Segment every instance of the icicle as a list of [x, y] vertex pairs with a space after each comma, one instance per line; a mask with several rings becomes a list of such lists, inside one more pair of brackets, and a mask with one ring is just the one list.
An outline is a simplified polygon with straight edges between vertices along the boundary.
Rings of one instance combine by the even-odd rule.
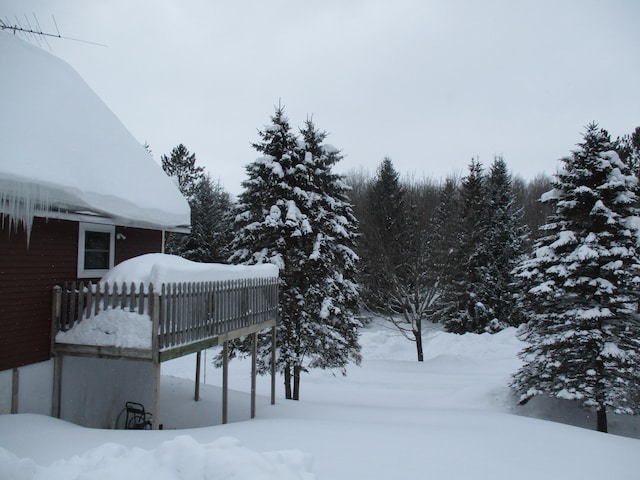
[[27, 237], [27, 245], [29, 245], [31, 232], [36, 211], [46, 211], [50, 210], [52, 203], [49, 189], [42, 185], [17, 181], [14, 182], [0, 182], [0, 209], [1, 219], [4, 225], [5, 217], [9, 217], [9, 228], [15, 233], [20, 225], [24, 227]]

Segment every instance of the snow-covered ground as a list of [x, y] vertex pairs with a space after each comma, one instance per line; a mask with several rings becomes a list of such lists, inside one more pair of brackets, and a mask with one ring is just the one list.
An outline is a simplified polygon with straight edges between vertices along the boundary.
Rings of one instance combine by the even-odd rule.
[[240, 479], [471, 479], [640, 479], [640, 431], [637, 419], [611, 416], [611, 434], [531, 417], [551, 418], [592, 428], [595, 420], [569, 403], [535, 402], [525, 407], [517, 407], [506, 386], [510, 374], [520, 365], [515, 353], [522, 347], [512, 328], [495, 335], [451, 335], [430, 324], [425, 340], [425, 363], [415, 362], [414, 346], [377, 322], [362, 330], [363, 365], [349, 367], [347, 377], [317, 370], [302, 379], [300, 402], [283, 400], [280, 378], [277, 405], [269, 405], [269, 377], [259, 378], [257, 419], [249, 420], [250, 362], [232, 361], [230, 375], [230, 424], [196, 428], [189, 427], [219, 423], [221, 372], [209, 365], [215, 352], [207, 352], [206, 384], [201, 387], [201, 402], [192, 401], [195, 358], [187, 356], [162, 365], [161, 415], [165, 431], [123, 431], [88, 429], [47, 417], [32, 415], [0, 415], [0, 479], [95, 480]]

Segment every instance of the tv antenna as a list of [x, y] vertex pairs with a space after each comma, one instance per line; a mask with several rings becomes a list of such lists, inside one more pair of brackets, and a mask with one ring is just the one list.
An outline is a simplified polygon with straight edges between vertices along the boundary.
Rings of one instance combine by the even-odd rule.
[[56, 33], [43, 31], [36, 15], [32, 12], [32, 20], [25, 13], [23, 22], [16, 16], [14, 22], [7, 18], [0, 18], [0, 30], [7, 30], [11, 31], [16, 35], [20, 35], [29, 40], [33, 40], [40, 48], [44, 43], [51, 52], [52, 49], [46, 37], [63, 39], [90, 44], [105, 47], [107, 45], [81, 39], [69, 37], [61, 35], [56, 21], [54, 15], [52, 15], [52, 20], [55, 27]]

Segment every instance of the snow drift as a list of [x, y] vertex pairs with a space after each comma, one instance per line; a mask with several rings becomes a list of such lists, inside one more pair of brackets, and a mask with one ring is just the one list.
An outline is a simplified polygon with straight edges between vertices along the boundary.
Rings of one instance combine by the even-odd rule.
[[[525, 480], [555, 479], [600, 480], [607, 478], [637, 480], [640, 469], [640, 440], [592, 431], [593, 421], [587, 422], [590, 430], [512, 414], [522, 408], [512, 405], [508, 384], [511, 375], [521, 364], [516, 353], [524, 346], [511, 327], [497, 334], [452, 334], [441, 331], [440, 325], [425, 325], [425, 362], [415, 362], [415, 347], [385, 323], [374, 322], [361, 331], [362, 366], [350, 365], [347, 378], [330, 371], [315, 371], [304, 379], [303, 399], [299, 402], [283, 400], [281, 390], [275, 407], [269, 404], [270, 380], [267, 376], [257, 378], [257, 419], [249, 420], [250, 360], [232, 361], [229, 375], [231, 424], [174, 430], [176, 428], [210, 425], [220, 421], [222, 375], [207, 360], [200, 401], [193, 402], [194, 357], [186, 356], [163, 363], [160, 406], [165, 430], [151, 431], [102, 430], [82, 427], [48, 417], [35, 415], [0, 415], [0, 478], [29, 480], [52, 479], [212, 479], [226, 478], [247, 479], [298, 478], [387, 480], [395, 478]], [[566, 412], [574, 417], [584, 411], [566, 401]], [[640, 430], [626, 431], [637, 438]], [[211, 359], [218, 350], [209, 351]]]

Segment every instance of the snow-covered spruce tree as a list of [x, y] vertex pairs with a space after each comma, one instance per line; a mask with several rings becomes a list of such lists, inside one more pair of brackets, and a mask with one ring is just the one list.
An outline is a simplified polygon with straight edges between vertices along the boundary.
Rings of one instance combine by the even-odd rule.
[[490, 262], [490, 251], [487, 244], [486, 232], [489, 219], [488, 215], [485, 179], [481, 163], [475, 159], [470, 162], [468, 174], [462, 179], [460, 191], [461, 211], [460, 229], [450, 257], [450, 270], [448, 280], [444, 285], [438, 313], [448, 331], [455, 333], [478, 332], [486, 332], [495, 316], [486, 298], [490, 293], [490, 279], [488, 266]]
[[638, 316], [638, 295], [640, 264], [637, 248], [639, 219], [636, 207], [638, 180], [613, 150], [608, 133], [592, 124], [587, 127], [583, 141], [572, 155], [563, 159], [564, 168], [557, 173], [552, 190], [543, 195], [542, 200], [555, 208], [544, 228], [546, 235], [537, 240], [532, 253], [519, 268], [519, 274], [529, 282], [527, 309], [531, 317], [521, 335], [530, 345], [520, 354], [525, 364], [514, 376], [512, 386], [519, 395], [522, 403], [539, 394], [579, 401], [583, 406], [596, 409], [598, 431], [607, 432], [607, 410], [625, 414], [640, 414], [640, 320]]
[[518, 292], [518, 286], [513, 270], [522, 261], [523, 253], [523, 247], [528, 238], [527, 228], [523, 225], [522, 210], [516, 206], [516, 200], [512, 185], [512, 180], [504, 160], [500, 157], [496, 157], [491, 167], [487, 180], [486, 190], [487, 200], [487, 218], [486, 233], [484, 238], [488, 251], [488, 263], [486, 267], [487, 279], [485, 285], [488, 289], [484, 296], [484, 301], [487, 305], [487, 309], [492, 312], [493, 318], [487, 326], [490, 331], [497, 331], [502, 329], [506, 326], [513, 326], [521, 324], [523, 319], [516, 307], [516, 300]]
[[[341, 177], [332, 173], [331, 168], [341, 158], [338, 151], [322, 143], [326, 135], [317, 131], [311, 122], [307, 122], [299, 139], [292, 131], [282, 108], [278, 108], [272, 118], [272, 123], [259, 133], [262, 141], [253, 145], [263, 156], [247, 166], [248, 179], [243, 182], [244, 189], [239, 198], [232, 261], [245, 264], [274, 263], [280, 268], [280, 316], [277, 330], [278, 354], [277, 363], [284, 376], [286, 398], [299, 399], [300, 373], [310, 368], [344, 368], [349, 360], [360, 361], [357, 333], [359, 322], [354, 318], [358, 295], [354, 277], [357, 258], [352, 249], [355, 236], [356, 222], [345, 196], [346, 186]], [[264, 336], [259, 346], [258, 363], [261, 371], [267, 371], [271, 357], [271, 340]], [[233, 343], [230, 356], [248, 352], [247, 341]]]
[[[304, 266], [308, 284], [305, 295], [307, 322], [303, 322], [303, 335], [307, 342], [304, 352], [309, 368], [339, 368], [345, 373], [344, 367], [350, 361], [360, 362], [360, 348], [357, 335], [361, 325], [357, 318], [359, 295], [357, 280], [357, 268], [358, 258], [354, 250], [357, 224], [347, 193], [349, 188], [343, 176], [333, 173], [332, 169], [342, 158], [338, 150], [324, 142], [327, 132], [318, 131], [312, 121], [307, 120], [300, 132], [301, 138], [296, 155], [304, 161], [298, 168], [301, 172], [301, 189], [298, 193], [302, 201], [302, 206], [311, 224], [314, 237], [312, 249]], [[299, 382], [299, 376], [293, 380]]]
[[233, 237], [233, 227], [232, 204], [230, 196], [219, 182], [215, 183], [211, 180], [209, 174], [205, 174], [195, 187], [190, 201], [191, 211], [191, 231], [180, 245], [177, 253], [190, 260], [209, 263], [225, 263], [230, 254], [229, 245]]

